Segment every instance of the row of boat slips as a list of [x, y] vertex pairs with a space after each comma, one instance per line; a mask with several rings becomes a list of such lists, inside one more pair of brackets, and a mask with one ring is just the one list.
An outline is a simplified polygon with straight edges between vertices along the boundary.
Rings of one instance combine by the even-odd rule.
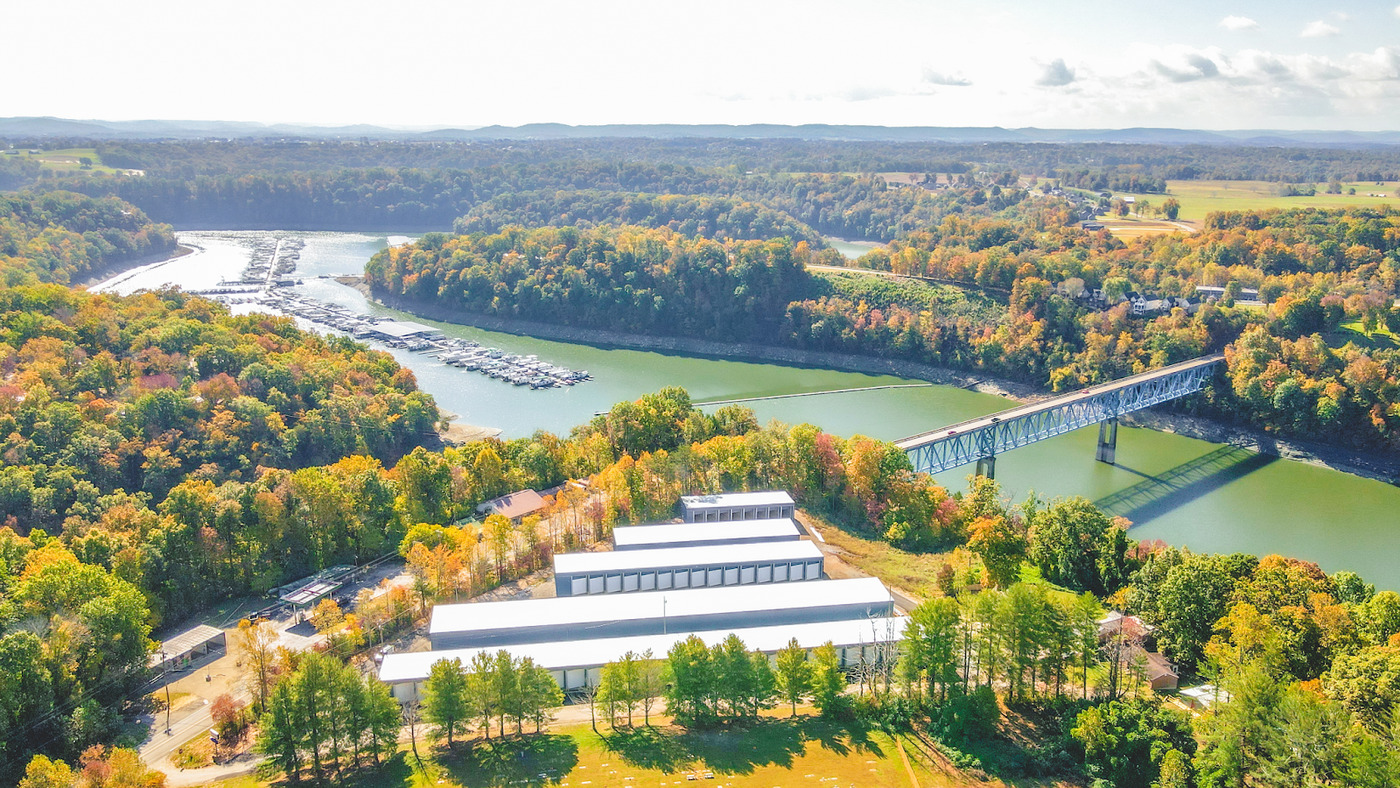
[[721, 522], [790, 517], [795, 515], [795, 502], [787, 491], [766, 491], [687, 496], [681, 496], [682, 519], [686, 522]]
[[654, 549], [557, 554], [554, 558], [556, 593], [558, 597], [659, 590], [778, 583], [822, 579], [825, 556], [811, 541], [780, 541], [774, 542], [671, 547]]
[[718, 523], [677, 523], [615, 527], [612, 535], [616, 551], [642, 550], [664, 547], [695, 547], [708, 545], [739, 544], [800, 540], [802, 533], [791, 518], [780, 518]]
[[553, 598], [439, 605], [431, 613], [429, 637], [433, 650], [514, 646], [520, 644], [622, 637], [864, 619], [894, 615], [894, 604], [890, 593], [876, 577], [815, 582], [770, 584], [761, 594], [745, 586], [560, 597]]
[[[710, 646], [720, 643], [731, 634], [737, 635], [749, 649], [773, 655], [796, 639], [800, 647], [810, 651], [827, 643], [834, 644], [843, 668], [850, 668], [887, 659], [889, 655], [882, 652], [901, 640], [908, 617], [878, 617], [787, 625], [708, 630], [692, 633]], [[602, 666], [619, 659], [629, 652], [640, 656], [648, 652], [655, 658], [662, 659], [675, 644], [689, 637], [691, 633], [675, 631], [665, 634], [583, 640], [568, 640], [508, 646], [504, 649], [519, 659], [529, 658], [548, 671], [566, 692], [597, 684]], [[467, 666], [479, 652], [494, 653], [497, 649], [464, 648], [438, 651], [388, 654], [384, 658], [379, 675], [400, 702], [417, 700], [421, 682], [425, 681], [433, 664], [441, 660], [459, 659]]]

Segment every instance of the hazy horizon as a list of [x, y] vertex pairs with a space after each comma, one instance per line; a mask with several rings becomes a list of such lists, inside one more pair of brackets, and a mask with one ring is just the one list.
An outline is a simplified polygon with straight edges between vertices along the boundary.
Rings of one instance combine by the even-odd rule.
[[1291, 3], [1182, 1], [1165, 10], [1130, 3], [1101, 16], [1091, 8], [1057, 3], [878, 0], [857, 7], [832, 0], [781, 2], [642, 3], [619, 0], [588, 4], [535, 0], [506, 5], [409, 0], [394, 5], [308, 0], [292, 5], [256, 0], [231, 7], [145, 0], [136, 8], [87, 0], [56, 0], [8, 10], [10, 29], [45, 32], [15, 37], [2, 57], [12, 72], [31, 75], [7, 84], [0, 115], [110, 120], [185, 119], [325, 126], [361, 124], [426, 129], [557, 123], [570, 125], [703, 124], [847, 125], [1096, 129], [1146, 128], [1374, 131], [1400, 129], [1400, 7], [1384, 2]]

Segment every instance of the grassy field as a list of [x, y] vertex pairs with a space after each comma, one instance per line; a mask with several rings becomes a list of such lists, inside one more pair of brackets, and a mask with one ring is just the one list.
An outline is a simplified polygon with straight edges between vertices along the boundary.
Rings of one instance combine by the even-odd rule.
[[836, 549], [841, 559], [867, 575], [878, 577], [883, 581], [921, 599], [927, 599], [939, 595], [934, 583], [937, 571], [951, 557], [952, 553], [914, 553], [902, 550], [886, 542], [861, 537], [839, 528], [805, 511], [800, 519], [805, 523], [809, 521], [818, 528], [828, 546]]
[[1349, 342], [1366, 349], [1393, 349], [1400, 345], [1400, 338], [1383, 325], [1368, 333], [1364, 329], [1361, 318], [1340, 324], [1336, 339], [1332, 344], [1339, 347]]
[[[32, 159], [39, 162], [47, 170], [57, 170], [67, 172], [100, 172], [112, 174], [126, 171], [103, 165], [100, 157], [94, 148], [69, 148], [35, 153], [25, 150], [18, 151], [18, 157]], [[83, 158], [91, 160], [92, 164], [84, 170], [82, 163]]]
[[[1169, 197], [1175, 197], [1181, 205], [1180, 219], [1198, 224], [1211, 211], [1317, 207], [1322, 208], [1338, 208], [1387, 205], [1400, 207], [1400, 199], [1396, 195], [1400, 188], [1400, 183], [1355, 182], [1342, 184], [1342, 195], [1324, 194], [1327, 184], [1323, 183], [1316, 184], [1317, 193], [1312, 196], [1280, 197], [1276, 195], [1277, 184], [1263, 181], [1168, 181], [1168, 194], [1133, 195], [1140, 199], [1145, 199], [1155, 206], [1159, 206]], [[1355, 195], [1345, 194], [1352, 187], [1357, 191]]]
[[[383, 768], [333, 781], [336, 785], [366, 788], [483, 788], [498, 786], [624, 787], [689, 785], [740, 788], [811, 785], [815, 788], [906, 788], [954, 788], [1005, 785], [997, 781], [981, 782], [952, 769], [921, 740], [911, 737], [893, 738], [881, 732], [854, 728], [804, 713], [790, 719], [785, 711], [771, 712], [749, 726], [696, 732], [672, 727], [644, 727], [611, 731], [600, 723], [598, 735], [586, 724], [564, 727], [538, 735], [508, 738], [502, 746], [477, 739], [452, 751], [419, 740], [419, 752], [424, 758], [421, 771], [411, 753], [402, 752]], [[215, 783], [220, 788], [260, 788], [268, 783], [247, 775]]]

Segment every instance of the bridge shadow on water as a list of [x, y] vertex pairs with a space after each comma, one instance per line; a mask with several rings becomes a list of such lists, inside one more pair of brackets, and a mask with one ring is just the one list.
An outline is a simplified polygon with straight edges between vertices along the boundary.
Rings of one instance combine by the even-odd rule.
[[1227, 445], [1154, 476], [1121, 465], [1117, 467], [1143, 477], [1143, 481], [1099, 499], [1094, 503], [1100, 508], [1114, 515], [1125, 517], [1136, 524], [1152, 520], [1190, 503], [1278, 460], [1276, 456], [1263, 455], [1241, 448]]

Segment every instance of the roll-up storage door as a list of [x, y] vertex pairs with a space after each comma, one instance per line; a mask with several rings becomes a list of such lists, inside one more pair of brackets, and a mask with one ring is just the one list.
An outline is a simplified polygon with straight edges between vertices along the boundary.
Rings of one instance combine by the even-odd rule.
[[756, 572], [754, 566], [746, 566], [740, 568], [740, 575], [739, 582], [742, 584], [753, 584], [756, 580]]
[[714, 587], [721, 586], [723, 583], [723, 568], [713, 568], [708, 570], [707, 586]]
[[672, 588], [674, 577], [672, 570], [664, 570], [657, 573], [657, 588], [663, 590]]
[[657, 572], [649, 572], [640, 573], [640, 584], [639, 589], [644, 591], [656, 589], [657, 580]]
[[778, 563], [773, 566], [773, 582], [786, 582], [788, 579], [788, 565], [785, 563]]
[[756, 582], [761, 583], [768, 583], [773, 581], [773, 567], [770, 565], [763, 565], [758, 567], [757, 566], [756, 578]]
[[585, 577], [573, 577], [571, 580], [571, 595], [585, 595], [588, 591], [588, 579]]
[[687, 588], [690, 586], [689, 579], [689, 569], [679, 569], [674, 571], [674, 588]]
[[605, 578], [601, 575], [596, 575], [588, 577], [588, 594], [595, 594], [603, 593], [605, 590]]
[[806, 580], [813, 580], [820, 579], [821, 575], [821, 564], [818, 562], [809, 562], [806, 567]]
[[619, 574], [611, 574], [606, 576], [606, 591], [609, 593], [616, 593], [622, 591], [622, 576]]
[[740, 571], [739, 567], [725, 567], [723, 575], [723, 585], [738, 585], [740, 581]]
[[622, 591], [629, 592], [637, 591], [639, 588], [640, 576], [636, 573], [628, 573], [622, 576]]

